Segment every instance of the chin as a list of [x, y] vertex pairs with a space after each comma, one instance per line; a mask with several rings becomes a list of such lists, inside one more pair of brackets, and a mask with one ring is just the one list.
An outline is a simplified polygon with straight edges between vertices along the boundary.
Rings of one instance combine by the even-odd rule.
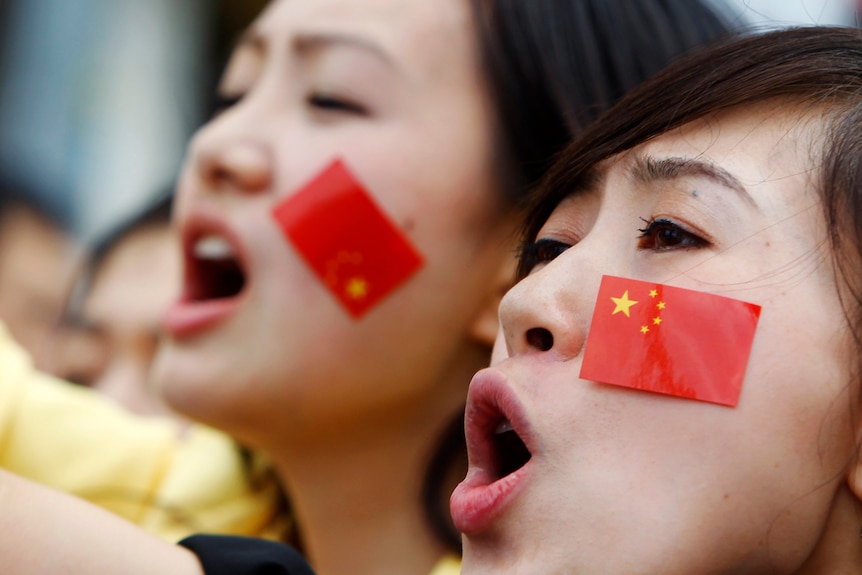
[[464, 552], [461, 575], [540, 575], [573, 573], [573, 571], [560, 566], [551, 564], [548, 560], [532, 560], [517, 552], [513, 554], [510, 550], [479, 549], [470, 545], [469, 541], [464, 541]]
[[186, 354], [171, 344], [164, 344], [160, 350], [153, 367], [153, 384], [164, 401], [173, 411], [191, 419], [204, 423], [211, 424], [215, 414], [220, 410], [220, 406], [231, 403], [225, 396], [224, 372], [213, 365], [209, 365]]

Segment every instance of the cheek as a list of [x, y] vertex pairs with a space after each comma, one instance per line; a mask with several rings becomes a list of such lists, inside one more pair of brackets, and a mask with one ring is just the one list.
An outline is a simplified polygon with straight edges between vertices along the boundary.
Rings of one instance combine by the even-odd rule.
[[845, 464], [854, 438], [850, 423], [851, 399], [847, 394], [854, 386], [847, 325], [836, 296], [819, 291], [799, 297], [792, 293], [782, 294], [765, 304], [752, 351], [740, 401], [751, 401], [762, 414], [762, 424], [778, 428], [773, 430], [777, 436], [786, 438], [789, 448], [810, 464], [809, 473], [833, 473]]

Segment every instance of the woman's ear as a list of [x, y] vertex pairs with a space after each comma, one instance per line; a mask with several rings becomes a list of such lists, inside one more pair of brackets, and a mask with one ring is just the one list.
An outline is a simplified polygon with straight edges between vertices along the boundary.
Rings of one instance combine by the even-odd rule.
[[862, 438], [859, 438], [860, 433], [857, 433], [857, 444], [854, 455], [854, 459], [850, 463], [848, 470], [848, 481], [849, 487], [857, 500], [862, 501]]
[[856, 443], [852, 456], [847, 468], [847, 484], [858, 504], [862, 504], [862, 417], [857, 416], [854, 423]]
[[499, 325], [498, 312], [499, 306], [503, 296], [512, 287], [515, 275], [517, 260], [515, 256], [510, 254], [504, 258], [491, 287], [488, 291], [484, 303], [472, 323], [470, 329], [470, 335], [476, 341], [490, 349], [493, 345], [496, 338]]

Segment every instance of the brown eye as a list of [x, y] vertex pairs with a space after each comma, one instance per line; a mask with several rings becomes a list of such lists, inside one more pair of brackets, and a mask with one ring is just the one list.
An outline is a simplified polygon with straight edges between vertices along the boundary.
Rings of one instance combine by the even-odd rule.
[[637, 230], [640, 232], [638, 248], [658, 251], [701, 247], [707, 245], [706, 241], [684, 229], [676, 223], [666, 219], [645, 220], [647, 227]]
[[550, 239], [539, 239], [537, 241], [523, 245], [520, 250], [518, 273], [519, 277], [523, 277], [529, 274], [536, 266], [548, 263], [570, 248], [570, 244]]

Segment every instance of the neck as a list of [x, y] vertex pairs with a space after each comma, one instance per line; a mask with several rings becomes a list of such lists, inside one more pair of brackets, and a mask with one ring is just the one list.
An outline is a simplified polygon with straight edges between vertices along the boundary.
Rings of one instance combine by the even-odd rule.
[[348, 430], [341, 438], [338, 445], [308, 447], [301, 453], [284, 453], [274, 456], [277, 469], [290, 497], [291, 504], [307, 556], [319, 575], [387, 575], [427, 575], [446, 550], [436, 541], [424, 517], [421, 502], [421, 487], [430, 452], [439, 433], [436, 428], [433, 433], [416, 433], [404, 428], [396, 430], [381, 430], [385, 437], [367, 433], [353, 434]]
[[269, 455], [289, 496], [293, 517], [307, 557], [319, 575], [427, 575], [448, 550], [436, 539], [424, 514], [422, 499], [422, 487], [432, 456], [452, 418], [463, 412], [467, 385], [477, 368], [487, 364], [487, 349], [480, 345], [468, 345], [423, 385], [415, 384], [416, 391], [405, 398], [359, 409], [352, 403], [340, 411], [332, 410], [316, 418], [280, 418], [283, 429], [269, 431], [256, 445]]

